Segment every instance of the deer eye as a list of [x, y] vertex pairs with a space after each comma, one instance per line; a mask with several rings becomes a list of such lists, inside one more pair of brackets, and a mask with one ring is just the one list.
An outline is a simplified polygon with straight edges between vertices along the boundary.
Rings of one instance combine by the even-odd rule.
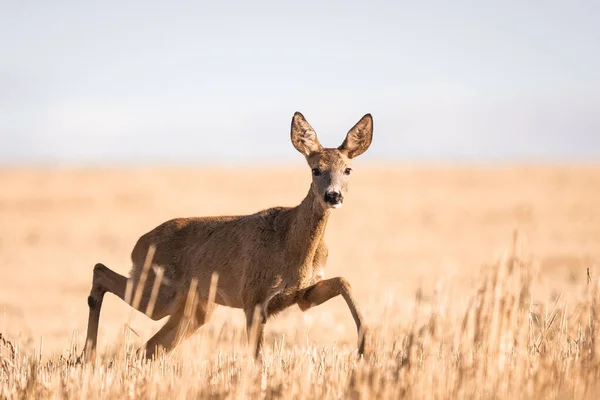
[[344, 172], [345, 175], [350, 175], [352, 170], [351, 168], [346, 168]]
[[317, 176], [321, 175], [321, 171], [317, 168], [313, 168], [312, 170], [312, 174], [315, 176]]

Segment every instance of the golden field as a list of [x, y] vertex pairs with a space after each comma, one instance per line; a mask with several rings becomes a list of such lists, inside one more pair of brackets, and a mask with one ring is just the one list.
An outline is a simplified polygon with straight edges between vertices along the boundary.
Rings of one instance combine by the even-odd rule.
[[341, 296], [304, 313], [294, 306], [267, 322], [267, 348], [262, 363], [253, 363], [246, 350], [244, 312], [221, 307], [207, 324], [172, 353], [150, 364], [136, 359], [135, 350], [165, 322], [153, 322], [107, 293], [100, 322], [98, 359], [94, 365], [72, 363], [83, 347], [93, 264], [100, 261], [123, 275], [130, 270], [129, 254], [138, 237], [160, 223], [174, 217], [249, 213], [276, 205], [297, 205], [307, 192], [311, 175], [307, 167], [292, 165], [217, 167], [98, 167], [81, 169], [21, 168], [0, 170], [0, 347], [0, 398], [341, 398], [597, 398], [600, 394], [600, 371], [598, 274], [600, 270], [600, 166], [451, 166], [377, 165], [356, 161], [353, 180], [343, 208], [332, 213], [326, 235], [330, 253], [326, 276], [346, 276], [373, 332], [372, 351], [362, 360], [356, 358], [356, 327]]

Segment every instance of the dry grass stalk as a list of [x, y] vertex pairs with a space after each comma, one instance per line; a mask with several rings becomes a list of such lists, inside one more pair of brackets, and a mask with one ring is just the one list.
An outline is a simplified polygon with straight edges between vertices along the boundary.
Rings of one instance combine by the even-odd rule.
[[[153, 362], [142, 362], [140, 357], [127, 350], [122, 358], [108, 352], [95, 366], [75, 364], [54, 356], [43, 364], [0, 336], [0, 359], [2, 367], [0, 395], [7, 398], [36, 397], [130, 398], [135, 397], [161, 398], [167, 396], [174, 398], [399, 398], [591, 398], [599, 394], [600, 362], [596, 356], [597, 313], [599, 281], [590, 275], [586, 296], [569, 300], [571, 312], [567, 312], [567, 301], [562, 293], [544, 302], [534, 299], [536, 264], [526, 260], [516, 251], [482, 270], [479, 285], [465, 305], [458, 305], [451, 296], [450, 286], [442, 286], [428, 299], [420, 289], [417, 293], [412, 317], [400, 326], [388, 323], [375, 328], [378, 344], [373, 357], [358, 361], [351, 346], [320, 348], [310, 343], [300, 345], [286, 342], [283, 336], [277, 338], [260, 363], [254, 363], [253, 350], [238, 352], [245, 342], [243, 330], [228, 333], [209, 331], [200, 335], [182, 350], [167, 356], [162, 352]], [[187, 323], [195, 324], [196, 285], [195, 281], [188, 294], [185, 312]], [[218, 276], [214, 275], [211, 281], [209, 308], [218, 289]], [[259, 324], [261, 310], [257, 308], [253, 326]], [[126, 343], [132, 339], [124, 336], [125, 349], [131, 348]], [[153, 293], [160, 286], [155, 282]]]

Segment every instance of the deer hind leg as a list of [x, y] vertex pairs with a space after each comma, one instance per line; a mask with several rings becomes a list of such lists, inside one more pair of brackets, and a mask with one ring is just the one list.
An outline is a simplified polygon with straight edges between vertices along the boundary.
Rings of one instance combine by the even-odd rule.
[[111, 270], [102, 264], [98, 263], [94, 267], [92, 287], [88, 300], [89, 312], [86, 341], [84, 349], [84, 353], [87, 360], [94, 357], [96, 348], [100, 314], [104, 295], [107, 291], [113, 293], [122, 299], [124, 297], [127, 283], [127, 278]]
[[[128, 278], [117, 273], [100, 263], [94, 266], [92, 288], [88, 300], [89, 311], [88, 324], [84, 354], [89, 359], [94, 357], [96, 347], [100, 315], [104, 294], [108, 292], [113, 294], [125, 301]], [[161, 285], [156, 299], [154, 309], [151, 313], [150, 317], [155, 320], [160, 319], [174, 312], [178, 302], [173, 300], [176, 292]], [[149, 271], [148, 278], [144, 286], [139, 304], [136, 308], [139, 311], [146, 312], [152, 293], [153, 284], [156, 277], [153, 271]], [[133, 293], [135, 296], [135, 284], [133, 287]]]
[[358, 351], [360, 355], [364, 355], [366, 343], [368, 340], [368, 328], [352, 294], [351, 286], [345, 278], [340, 277], [330, 279], [321, 281], [303, 290], [300, 294], [297, 303], [301, 310], [304, 311], [310, 308], [321, 304], [339, 295], [342, 295], [348, 306], [356, 324], [358, 333]]
[[200, 299], [197, 305], [195, 312], [191, 315], [186, 316], [185, 307], [185, 301], [181, 302], [177, 310], [171, 316], [163, 327], [152, 337], [148, 341], [143, 347], [146, 351], [146, 358], [151, 359], [158, 355], [161, 349], [167, 352], [172, 351], [177, 345], [190, 336], [208, 321], [216, 307], [214, 304], [208, 305], [206, 299]]

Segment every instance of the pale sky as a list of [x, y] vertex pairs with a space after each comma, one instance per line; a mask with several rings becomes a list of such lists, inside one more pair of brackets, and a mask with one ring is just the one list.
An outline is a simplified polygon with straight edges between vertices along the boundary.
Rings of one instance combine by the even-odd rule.
[[317, 131], [324, 146], [338, 146], [349, 128], [367, 112], [373, 113], [375, 130], [372, 148], [363, 157], [370, 160], [497, 161], [600, 161], [600, 1], [439, 1], [301, 2], [267, 1], [137, 1], [67, 2], [61, 0], [1, 2], [0, 9], [0, 163], [99, 163], [176, 162], [193, 163], [297, 160], [299, 156], [288, 139], [292, 113], [301, 111]]

